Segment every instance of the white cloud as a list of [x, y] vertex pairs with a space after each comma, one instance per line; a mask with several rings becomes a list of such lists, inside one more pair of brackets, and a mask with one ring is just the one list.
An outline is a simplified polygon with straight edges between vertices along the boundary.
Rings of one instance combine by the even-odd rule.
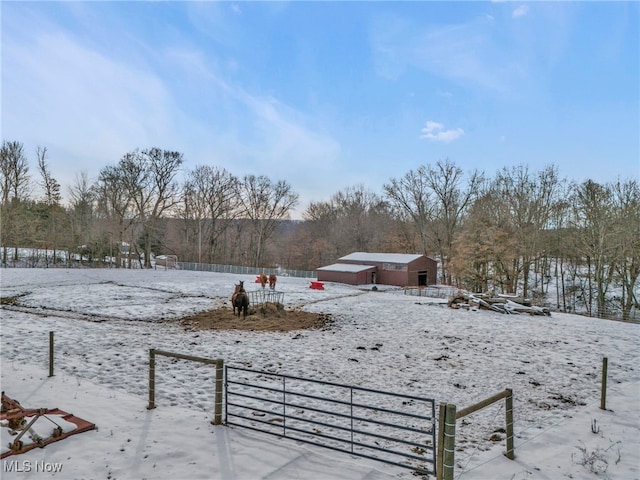
[[423, 26], [406, 18], [390, 15], [374, 18], [371, 31], [372, 51], [374, 55], [374, 64], [378, 74], [385, 78], [397, 79], [410, 67], [420, 69], [440, 78], [451, 80], [463, 86], [475, 86], [498, 94], [502, 97], [520, 94], [522, 83], [528, 76], [526, 65], [519, 55], [515, 55], [512, 45], [505, 46], [496, 36], [495, 21], [485, 16], [478, 16], [465, 23]]
[[441, 124], [437, 122], [432, 121], [428, 121], [427, 120], [426, 125], [423, 129], [423, 132], [432, 132], [436, 130], [441, 130], [444, 126]]
[[522, 5], [514, 10], [511, 17], [516, 18], [521, 17], [527, 15], [529, 11], [529, 7], [526, 5]]
[[445, 130], [443, 124], [432, 121], [427, 121], [425, 126], [422, 130], [421, 138], [427, 139], [433, 141], [438, 141], [446, 143], [449, 143], [459, 138], [464, 135], [464, 130], [460, 128]]

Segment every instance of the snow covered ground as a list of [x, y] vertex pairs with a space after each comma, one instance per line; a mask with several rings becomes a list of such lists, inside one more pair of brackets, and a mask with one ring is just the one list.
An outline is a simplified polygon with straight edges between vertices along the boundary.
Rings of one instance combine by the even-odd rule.
[[[397, 288], [377, 290], [327, 283], [323, 291], [309, 289], [309, 280], [279, 277], [278, 290], [284, 292], [285, 307], [330, 314], [334, 321], [328, 328], [290, 332], [186, 331], [172, 319], [226, 305], [235, 284], [242, 279], [250, 289], [255, 276], [167, 270], [1, 269], [0, 297], [18, 297], [19, 306], [3, 305], [0, 344], [2, 390], [26, 407], [56, 407], [98, 424], [98, 429], [2, 461], [2, 478], [213, 479], [413, 479], [412, 471], [238, 428], [214, 427], [210, 422], [213, 410], [212, 367], [164, 358], [166, 368], [157, 370], [156, 410], [146, 411], [148, 392], [148, 354], [150, 347], [209, 358], [223, 358], [228, 365], [247, 366], [260, 370], [420, 396], [466, 407], [507, 388], [514, 389], [515, 461], [504, 458], [505, 435], [498, 433], [498, 442], [488, 439], [504, 426], [504, 401], [457, 421], [456, 479], [640, 479], [640, 326], [559, 313], [546, 317], [448, 309], [445, 300], [406, 296]], [[609, 358], [607, 411], [599, 410], [602, 357]], [[48, 378], [48, 331], [55, 331], [56, 354], [55, 377]], [[42, 471], [46, 465], [61, 465], [62, 471]], [[3, 452], [9, 439], [3, 427]], [[594, 419], [599, 433], [591, 432]]]

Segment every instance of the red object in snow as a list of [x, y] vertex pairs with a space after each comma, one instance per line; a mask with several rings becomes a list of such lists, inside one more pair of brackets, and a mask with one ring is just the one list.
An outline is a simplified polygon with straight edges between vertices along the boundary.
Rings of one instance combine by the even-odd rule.
[[[97, 428], [94, 423], [89, 422], [57, 408], [49, 409], [45, 408], [35, 409], [31, 409], [23, 408], [19, 402], [9, 397], [2, 391], [1, 401], [0, 420], [8, 420], [8, 426], [11, 430], [19, 432], [16, 437], [9, 445], [9, 450], [1, 454], [0, 458], [4, 458], [11, 455], [23, 453], [37, 447], [42, 448], [49, 444], [66, 438], [73, 435]], [[45, 417], [57, 426], [48, 437], [41, 437], [35, 434], [31, 429], [35, 422], [39, 419]], [[57, 415], [67, 422], [75, 424], [76, 428], [72, 430], [65, 431], [52, 419], [47, 415]], [[26, 444], [21, 440], [26, 432], [32, 432], [33, 443]], [[28, 424], [25, 416], [30, 418]]]

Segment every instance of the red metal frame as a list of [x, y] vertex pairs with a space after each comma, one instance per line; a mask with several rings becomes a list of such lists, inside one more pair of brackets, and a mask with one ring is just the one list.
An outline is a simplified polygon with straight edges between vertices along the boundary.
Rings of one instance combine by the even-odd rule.
[[[19, 402], [9, 397], [2, 391], [2, 408], [0, 414], [0, 420], [8, 420], [10, 429], [21, 432], [16, 437], [9, 445], [9, 451], [5, 452], [0, 455], [0, 459], [5, 458], [11, 455], [23, 453], [37, 447], [42, 448], [49, 444], [66, 438], [73, 435], [97, 428], [94, 424], [57, 408], [49, 409], [45, 408], [35, 409], [31, 409], [23, 408]], [[67, 422], [75, 424], [77, 428], [64, 432], [61, 427], [57, 426], [49, 436], [34, 441], [34, 443], [24, 444], [21, 439], [23, 435], [29, 431], [37, 420], [43, 417], [48, 418], [47, 415], [57, 415]], [[25, 417], [30, 417], [29, 423], [26, 423]], [[57, 425], [54, 421], [49, 418], [51, 422]]]

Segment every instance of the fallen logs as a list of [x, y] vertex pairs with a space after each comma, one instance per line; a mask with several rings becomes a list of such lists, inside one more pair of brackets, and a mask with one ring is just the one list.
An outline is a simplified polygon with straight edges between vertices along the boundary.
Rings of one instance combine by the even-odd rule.
[[532, 305], [530, 300], [519, 297], [511, 296], [494, 296], [484, 293], [459, 293], [449, 298], [448, 305], [450, 308], [483, 309], [506, 314], [515, 314], [526, 313], [530, 315], [550, 316], [551, 314], [549, 309], [545, 307], [540, 307]]

